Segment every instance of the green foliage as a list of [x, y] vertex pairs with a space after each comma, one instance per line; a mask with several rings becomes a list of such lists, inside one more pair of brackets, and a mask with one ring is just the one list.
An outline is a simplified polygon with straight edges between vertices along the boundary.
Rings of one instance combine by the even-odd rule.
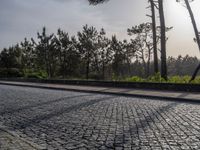
[[14, 77], [22, 77], [23, 75], [23, 74], [19, 69], [15, 68], [0, 68], [0, 76], [1, 78]]
[[[170, 56], [167, 60], [168, 71], [169, 75], [168, 82], [164, 80], [159, 73], [154, 75], [154, 63], [150, 56], [152, 56], [152, 43], [151, 37], [150, 24], [142, 24], [131, 29], [130, 32], [137, 34], [129, 41], [125, 40], [121, 41], [114, 34], [111, 39], [106, 36], [106, 31], [102, 28], [99, 32], [95, 27], [86, 25], [84, 26], [82, 31], [78, 32], [77, 36], [71, 36], [66, 32], [60, 29], [58, 30], [57, 34], [52, 34], [48, 35], [45, 28], [43, 28], [42, 32], [38, 34], [38, 40], [31, 39], [30, 41], [25, 38], [21, 43], [12, 46], [8, 48], [4, 48], [0, 53], [0, 77], [14, 77], [37, 78], [48, 78], [71, 79], [82, 79], [105, 80], [121, 81], [140, 82], [151, 82], [188, 83], [191, 74], [199, 62], [197, 57], [184, 56], [186, 57], [179, 56], [176, 58]], [[200, 83], [200, 78], [198, 78], [191, 83]], [[149, 32], [149, 38], [144, 37]], [[140, 36], [140, 38], [136, 37]], [[143, 52], [147, 51], [147, 53]]]
[[150, 76], [147, 78], [143, 78], [136, 76], [131, 77], [126, 79], [126, 81], [131, 82], [167, 82], [161, 77], [160, 73], [157, 73], [157, 74]]
[[171, 76], [173, 77], [169, 77], [168, 82], [171, 83], [189, 83], [189, 82], [191, 78], [190, 76]]
[[[125, 81], [132, 82], [145, 82], [160, 83], [180, 83], [184, 84], [185, 83], [189, 83], [189, 82], [191, 78], [192, 77], [187, 75], [185, 76], [170, 76], [167, 81], [162, 78], [161, 77], [160, 73], [158, 73], [153, 76], [151, 76], [145, 79], [137, 76], [129, 77], [131, 78], [126, 78]], [[195, 80], [190, 83], [194, 84], [200, 84], [200, 76], [198, 76]]]
[[40, 79], [44, 79], [48, 77], [48, 74], [44, 71], [39, 71], [35, 72], [30, 70], [31, 71], [26, 72], [25, 76], [23, 77], [28, 78], [33, 78]]
[[94, 73], [90, 73], [90, 74], [89, 78], [95, 80], [101, 80], [102, 79], [102, 75], [100, 74]]
[[0, 71], [0, 77], [2, 78], [3, 77], [7, 77], [7, 69], [5, 68], [1, 68]]
[[86, 74], [86, 79], [90, 78], [89, 77], [89, 74], [91, 69], [91, 65], [97, 64], [96, 63], [97, 59], [97, 55], [95, 55], [99, 52], [97, 50], [98, 40], [98, 36], [99, 34], [95, 27], [91, 26], [90, 28], [88, 25], [84, 25], [86, 26], [83, 26], [83, 31], [79, 32], [78, 31], [79, 49], [82, 56], [82, 59], [85, 63]]
[[166, 82], [165, 79], [162, 78], [160, 74], [161, 73], [156, 73], [155, 75], [151, 76], [150, 76], [145, 80], [148, 82]]
[[114, 73], [113, 72], [111, 80], [114, 81], [126, 81], [128, 78], [121, 76], [119, 76]]
[[58, 71], [63, 78], [68, 77], [74, 76], [72, 75], [74, 74], [78, 74], [77, 71], [79, 67], [80, 61], [80, 57], [79, 53], [77, 49], [77, 41], [75, 37], [72, 37], [70, 38], [69, 34], [65, 32], [60, 29], [59, 28], [57, 35], [57, 42], [58, 46], [57, 47], [60, 54], [58, 57], [60, 62], [59, 61], [60, 67], [59, 65]]
[[200, 76], [198, 76], [195, 78], [196, 79], [191, 82], [191, 83], [196, 84], [200, 84]]
[[132, 76], [132, 77], [126, 79], [126, 81], [131, 82], [144, 82], [145, 80], [140, 77], [136, 76]]

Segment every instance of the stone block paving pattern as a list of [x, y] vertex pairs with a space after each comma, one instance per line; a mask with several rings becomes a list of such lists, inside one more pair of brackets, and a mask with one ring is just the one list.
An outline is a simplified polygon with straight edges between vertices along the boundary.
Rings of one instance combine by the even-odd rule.
[[39, 148], [37, 147], [36, 147], [25, 141], [10, 133], [9, 133], [6, 131], [0, 129], [0, 149], [3, 150], [36, 150]]
[[188, 150], [192, 149], [196, 150], [200, 149], [200, 103], [191, 103], [161, 100], [127, 97], [120, 96], [63, 91], [32, 88], [0, 85], [0, 123], [14, 131], [23, 138], [48, 149], [63, 150], [67, 149], [94, 150], [149, 150]]

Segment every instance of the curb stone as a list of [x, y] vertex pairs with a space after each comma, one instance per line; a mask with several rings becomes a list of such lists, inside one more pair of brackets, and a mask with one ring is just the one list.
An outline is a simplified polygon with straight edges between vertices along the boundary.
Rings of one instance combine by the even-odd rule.
[[[70, 88], [71, 85], [61, 85], [57, 84], [53, 85], [54, 84], [35, 83], [30, 83], [22, 82], [24, 83], [18, 82], [4, 82], [0, 81], [0, 84], [4, 85], [19, 86], [25, 87], [40, 88], [45, 89], [62, 90], [78, 92], [94, 93], [107, 94], [123, 96], [127, 96], [143, 98], [155, 99], [164, 100], [176, 101], [189, 102], [199, 103], [200, 101], [200, 97], [198, 100], [197, 98], [191, 99], [193, 98], [176, 97], [164, 95], [164, 97], [162, 94], [158, 95], [149, 94], [140, 94], [136, 93], [120, 92], [112, 91], [112, 87], [110, 91], [108, 90], [98, 90], [94, 88], [96, 87], [91, 87], [94, 89], [92, 90], [88, 88], [87, 89], [79, 88], [74, 88], [75, 86], [78, 87], [77, 85], [76, 84], [73, 88]], [[121, 89], [119, 88], [113, 88], [116, 89]], [[83, 87], [84, 86], [80, 86], [79, 87]], [[143, 92], [145, 93], [147, 91]], [[160, 91], [161, 93], [163, 92], [161, 91]], [[197, 94], [200, 95], [200, 93]], [[129, 90], [131, 90], [130, 88]], [[132, 90], [134, 90], [133, 88]]]

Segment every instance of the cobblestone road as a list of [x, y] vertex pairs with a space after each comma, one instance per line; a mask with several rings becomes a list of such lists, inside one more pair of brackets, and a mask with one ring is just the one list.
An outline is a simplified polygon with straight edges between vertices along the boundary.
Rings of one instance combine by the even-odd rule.
[[98, 149], [102, 150], [111, 149], [119, 150], [123, 149], [127, 150], [146, 149], [158, 150], [167, 149], [200, 149], [200, 105], [196, 103], [185, 103], [160, 100], [154, 100], [108, 95], [93, 94], [85, 93], [51, 90], [0, 85], [0, 123], [8, 127], [18, 133], [20, 136], [48, 149], [82, 149], [80, 150], [89, 149], [93, 150]]

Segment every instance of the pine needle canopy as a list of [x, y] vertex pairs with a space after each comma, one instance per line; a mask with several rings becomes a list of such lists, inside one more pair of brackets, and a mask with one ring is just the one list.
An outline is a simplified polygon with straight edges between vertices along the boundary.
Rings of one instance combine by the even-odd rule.
[[95, 5], [109, 1], [110, 0], [88, 0], [90, 4]]

